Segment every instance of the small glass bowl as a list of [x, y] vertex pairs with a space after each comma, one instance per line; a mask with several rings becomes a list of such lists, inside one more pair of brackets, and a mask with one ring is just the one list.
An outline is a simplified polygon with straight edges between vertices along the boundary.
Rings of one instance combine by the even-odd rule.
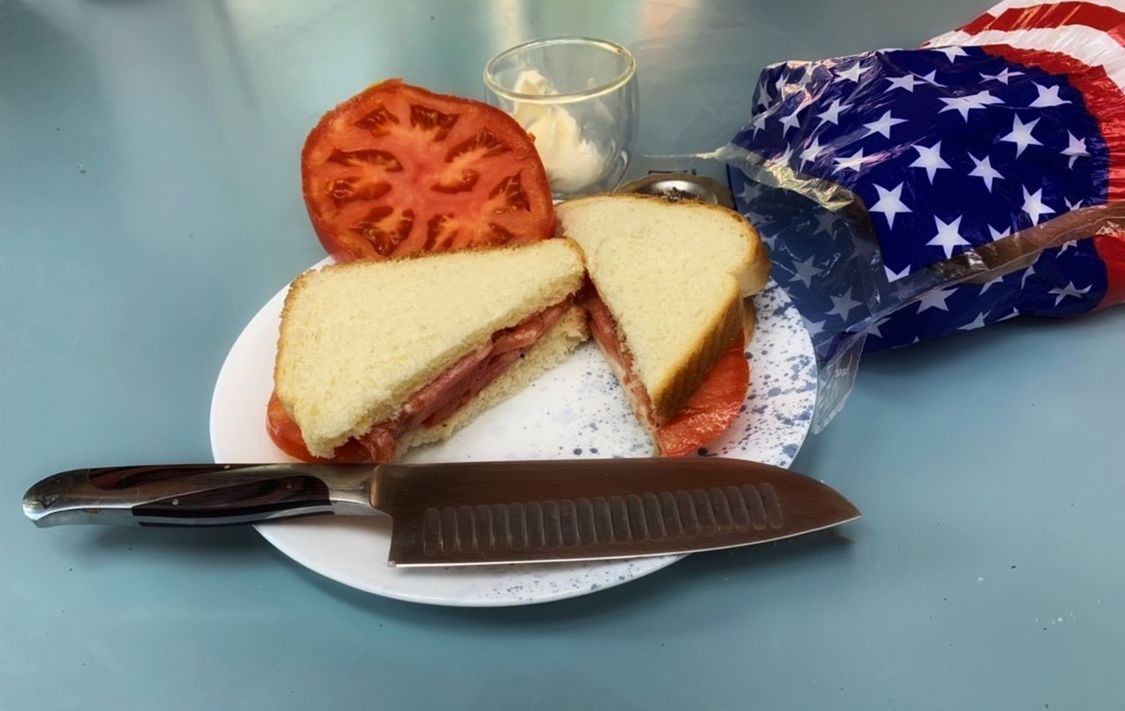
[[485, 100], [513, 116], [534, 138], [548, 175], [554, 196], [559, 199], [612, 190], [619, 184], [627, 169], [637, 133], [638, 103], [635, 58], [626, 48], [608, 41], [579, 37], [565, 37], [536, 40], [510, 48], [491, 59], [484, 69]]

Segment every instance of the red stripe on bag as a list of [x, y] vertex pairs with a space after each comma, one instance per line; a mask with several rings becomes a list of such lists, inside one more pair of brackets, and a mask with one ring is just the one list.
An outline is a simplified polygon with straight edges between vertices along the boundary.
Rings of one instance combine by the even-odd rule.
[[1122, 31], [1122, 26], [1125, 22], [1125, 14], [1113, 8], [1082, 2], [1061, 2], [1056, 4], [1048, 4], [1009, 9], [997, 16], [984, 14], [960, 29], [964, 32], [973, 36], [985, 31], [1003, 31], [1052, 28], [1077, 25], [1093, 28], [1107, 33], [1119, 43], [1125, 45], [1125, 35]]
[[1089, 66], [1070, 56], [1056, 52], [1018, 49], [1007, 45], [986, 45], [980, 48], [991, 54], [999, 55], [1011, 62], [1037, 67], [1053, 74], [1065, 74], [1070, 84], [1082, 93], [1088, 110], [1097, 121], [1109, 154], [1109, 172], [1107, 201], [1125, 200], [1125, 151], [1113, 148], [1115, 144], [1122, 144], [1125, 140], [1125, 95], [1100, 66]]
[[[987, 13], [979, 16], [970, 22], [958, 28], [958, 31], [971, 35], [976, 35], [991, 28], [992, 23], [999, 19], [995, 16]], [[937, 37], [926, 42], [923, 46], [930, 45]]]
[[1106, 292], [1098, 308], [1102, 308], [1118, 304], [1125, 303], [1125, 232], [1116, 234], [1098, 235], [1093, 237], [1094, 246], [1099, 256], [1105, 264], [1107, 285]]

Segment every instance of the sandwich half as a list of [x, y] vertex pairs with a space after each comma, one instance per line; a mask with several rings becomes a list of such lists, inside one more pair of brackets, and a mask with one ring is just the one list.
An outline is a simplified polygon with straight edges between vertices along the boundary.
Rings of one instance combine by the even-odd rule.
[[718, 206], [628, 194], [611, 194], [569, 201], [556, 207], [563, 233], [581, 246], [594, 290], [584, 300], [589, 311], [591, 331], [622, 384], [638, 419], [650, 430], [660, 454], [678, 456], [694, 452], [722, 434], [740, 413], [749, 383], [749, 365], [744, 354], [746, 340], [753, 331], [753, 307], [743, 300], [763, 288], [768, 278], [769, 257], [756, 231], [737, 213]]
[[550, 239], [527, 246], [436, 254], [394, 261], [358, 261], [306, 272], [292, 284], [283, 310], [274, 376], [275, 392], [269, 407], [268, 428], [275, 442], [288, 454], [309, 460], [389, 462], [414, 445], [445, 439], [482, 411], [513, 394], [588, 338], [585, 309], [577, 302], [585, 280], [581, 251], [567, 239]]

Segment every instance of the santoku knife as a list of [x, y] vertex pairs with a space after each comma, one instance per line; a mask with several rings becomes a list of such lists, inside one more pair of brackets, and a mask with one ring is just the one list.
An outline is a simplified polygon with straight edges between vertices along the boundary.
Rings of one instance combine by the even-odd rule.
[[369, 465], [289, 464], [206, 464], [138, 466], [71, 470], [48, 477], [30, 488], [22, 501], [26, 515], [40, 526], [86, 523], [192, 526], [252, 523], [286, 517], [320, 514], [391, 516], [390, 566], [462, 565], [604, 559], [687, 553], [768, 542], [828, 528], [859, 518], [860, 512], [835, 490], [815, 480], [770, 465], [734, 459], [702, 458], [698, 459], [629, 459]]

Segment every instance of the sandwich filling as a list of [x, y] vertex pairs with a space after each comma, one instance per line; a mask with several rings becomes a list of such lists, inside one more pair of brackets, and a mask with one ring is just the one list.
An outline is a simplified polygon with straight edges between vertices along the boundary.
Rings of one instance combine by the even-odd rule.
[[621, 383], [640, 420], [652, 431], [660, 453], [666, 456], [681, 456], [695, 452], [703, 453], [701, 448], [714, 440], [730, 427], [742, 410], [749, 383], [749, 365], [745, 355], [745, 336], [741, 334], [715, 364], [681, 410], [663, 423], [658, 421], [649, 395], [634, 367], [632, 357], [618, 330], [616, 320], [600, 297], [591, 289], [583, 303], [589, 314], [590, 331]]
[[632, 356], [619, 335], [616, 322], [603, 300], [591, 288], [584, 301], [589, 317], [590, 332], [610, 364], [623, 387], [638, 416], [653, 431], [658, 427], [651, 399], [634, 368]]
[[[459, 359], [409, 398], [395, 416], [375, 424], [364, 435], [350, 439], [336, 450], [331, 461], [359, 461], [369, 459], [377, 464], [393, 461], [397, 450], [397, 441], [402, 434], [415, 428], [436, 426], [448, 419], [495, 380], [510, 366], [525, 355], [562, 317], [575, 300], [572, 296], [512, 326], [495, 332], [489, 342]], [[269, 431], [276, 444], [289, 454], [305, 460], [313, 460], [299, 436], [299, 430], [282, 408], [275, 395], [271, 401], [269, 411]]]

